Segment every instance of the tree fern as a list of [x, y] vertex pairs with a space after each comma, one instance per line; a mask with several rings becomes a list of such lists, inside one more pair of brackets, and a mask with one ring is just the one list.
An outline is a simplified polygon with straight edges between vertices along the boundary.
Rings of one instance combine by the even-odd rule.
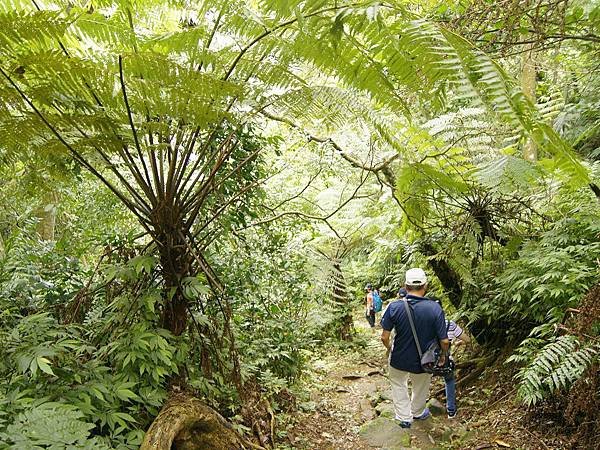
[[[461, 38], [438, 25], [419, 19], [400, 5], [383, 5], [372, 0], [358, 3], [337, 1], [279, 2], [210, 1], [198, 6], [186, 2], [146, 0], [138, 2], [104, 0], [91, 7], [66, 1], [26, 2], [5, 0], [0, 2], [0, 38], [2, 111], [1, 145], [20, 145], [10, 133], [30, 140], [20, 146], [39, 150], [65, 148], [71, 157], [104, 183], [136, 217], [163, 257], [160, 265], [168, 299], [171, 287], [176, 287], [175, 303], [181, 316], [186, 317], [186, 303], [179, 280], [203, 271], [211, 286], [220, 293], [222, 286], [202, 254], [229, 222], [243, 222], [253, 193], [265, 178], [260, 156], [268, 145], [258, 136], [256, 116], [285, 93], [298, 94], [290, 111], [307, 122], [330, 114], [330, 124], [343, 121], [344, 108], [335, 104], [341, 90], [349, 90], [345, 105], [353, 95], [365, 96], [364, 108], [384, 112], [362, 114], [393, 151], [411, 153], [402, 145], [420, 133], [407, 125], [408, 134], [397, 133], [380, 119], [388, 114], [409, 120], [414, 98], [426, 109], [443, 110], [448, 95], [460, 92], [466, 100], [504, 121], [534, 135], [537, 142], [556, 155], [560, 167], [584, 180], [588, 177], [566, 145], [549, 127], [537, 124], [535, 112], [496, 63]], [[423, 186], [411, 185], [401, 192], [419, 195], [425, 188], [460, 191], [465, 185], [460, 178], [444, 175], [444, 166], [413, 165], [412, 171], [425, 174]], [[305, 89], [321, 77], [336, 81], [337, 93], [332, 89]], [[169, 327], [177, 334], [183, 331], [184, 322]], [[166, 277], [167, 267], [178, 272]]]
[[564, 335], [541, 348], [532, 361], [518, 372], [517, 378], [520, 382], [518, 394], [524, 403], [528, 405], [535, 404], [554, 391], [569, 388], [597, 360], [600, 349], [600, 344], [596, 341], [582, 343], [577, 337], [570, 335]]

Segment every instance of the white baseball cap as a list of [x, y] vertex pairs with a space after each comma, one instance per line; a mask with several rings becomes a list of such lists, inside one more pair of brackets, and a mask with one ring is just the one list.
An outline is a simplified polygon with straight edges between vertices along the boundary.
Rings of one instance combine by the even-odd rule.
[[425, 272], [420, 268], [412, 268], [406, 271], [405, 281], [406, 285], [415, 286], [422, 286], [427, 284], [427, 277]]

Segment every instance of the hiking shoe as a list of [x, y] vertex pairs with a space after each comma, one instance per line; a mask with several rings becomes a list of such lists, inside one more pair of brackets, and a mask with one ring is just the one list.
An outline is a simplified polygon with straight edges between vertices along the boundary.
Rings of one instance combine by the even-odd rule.
[[447, 415], [448, 419], [452, 419], [456, 417], [457, 413], [457, 411], [447, 411]]
[[422, 413], [418, 416], [413, 416], [413, 419], [416, 420], [424, 420], [430, 417], [431, 415], [429, 408], [426, 407]]
[[411, 422], [407, 421], [399, 421], [398, 423], [401, 428], [411, 428]]

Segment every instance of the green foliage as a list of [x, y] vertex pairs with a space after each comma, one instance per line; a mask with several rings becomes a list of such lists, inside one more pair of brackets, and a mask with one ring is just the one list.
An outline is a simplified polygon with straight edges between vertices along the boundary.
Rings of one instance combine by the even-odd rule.
[[95, 426], [84, 421], [84, 415], [75, 408], [64, 404], [48, 402], [35, 406], [17, 415], [13, 423], [7, 426], [5, 432], [0, 432], [0, 449], [16, 448], [25, 450], [50, 449], [63, 450], [74, 449], [107, 450], [112, 448], [101, 441], [98, 437], [91, 437], [90, 433]]
[[[527, 405], [535, 404], [554, 392], [561, 389], [568, 389], [575, 381], [579, 379], [588, 368], [597, 361], [600, 350], [600, 343], [593, 341], [583, 345], [575, 336], [566, 335], [557, 338], [546, 344], [536, 353], [534, 358], [518, 372], [517, 378], [520, 382], [518, 393], [521, 400]], [[517, 361], [526, 353], [522, 345], [520, 355], [508, 359], [508, 361]]]
[[[34, 405], [50, 402], [57, 408], [70, 408], [84, 421], [91, 425], [82, 424], [84, 432], [93, 427], [96, 434], [110, 438], [110, 442], [130, 448], [137, 448], [150, 421], [158, 412], [165, 399], [168, 380], [177, 375], [187, 353], [187, 347], [184, 341], [176, 339], [167, 331], [157, 326], [158, 319], [155, 304], [161, 300], [154, 290], [150, 289], [136, 297], [129, 290], [123, 293], [105, 307], [90, 315], [85, 328], [78, 325], [61, 325], [49, 312], [21, 316], [9, 315], [14, 324], [4, 323], [0, 333], [3, 342], [0, 375], [5, 382], [0, 387], [6, 396], [1, 406], [0, 432], [4, 432], [12, 439], [24, 439], [28, 436], [14, 437], [14, 429], [30, 415], [29, 409]], [[118, 271], [129, 275], [129, 281], [145, 275], [147, 259], [139, 258]], [[43, 437], [48, 440], [63, 440], [62, 428], [56, 428], [59, 432]], [[58, 422], [44, 423], [39, 426], [63, 426]], [[100, 308], [103, 298], [94, 298]], [[79, 429], [74, 417], [73, 432]]]
[[598, 239], [600, 224], [596, 210], [573, 211], [565, 218], [556, 222], [550, 230], [542, 234], [539, 240], [526, 242], [519, 252], [519, 258], [509, 263], [497, 279], [498, 286], [495, 302], [499, 308], [496, 317], [509, 317], [530, 320], [537, 324], [547, 321], [555, 323], [561, 320], [567, 308], [576, 306], [584, 295], [598, 280], [597, 259], [600, 255], [600, 243]]
[[500, 192], [512, 192], [516, 189], [526, 192], [540, 180], [542, 174], [540, 169], [534, 164], [530, 162], [512, 155], [504, 155], [498, 158], [480, 165], [475, 175], [478, 181], [483, 185]]
[[[179, 121], [180, 137], [196, 129], [218, 133], [224, 120], [235, 127], [246, 120], [233, 112], [233, 104], [240, 110], [260, 111], [268, 106], [285, 113], [293, 112], [297, 119], [347, 122], [358, 116], [370, 124], [393, 149], [402, 151], [404, 136], [375, 116], [382, 105], [391, 114], [412, 117], [412, 97], [426, 110], [443, 111], [450, 97], [488, 111], [490, 116], [507, 122], [521, 134], [530, 134], [549, 152], [563, 158], [564, 168], [585, 181], [585, 172], [570, 156], [570, 149], [558, 140], [551, 130], [536, 122], [535, 109], [519, 92], [515, 82], [495, 61], [453, 32], [436, 23], [421, 19], [404, 6], [383, 7], [377, 2], [354, 3], [312, 2], [297, 4], [292, 11], [269, 3], [217, 2], [211, 5], [220, 20], [213, 24], [209, 18], [182, 4], [163, 5], [162, 14], [154, 6], [116, 4], [93, 11], [74, 5], [58, 10], [25, 4], [8, 4], [2, 19], [9, 30], [0, 43], [0, 51], [5, 58], [4, 81], [6, 100], [14, 107], [3, 114], [6, 134], [23, 127], [22, 141], [29, 139], [41, 151], [45, 150], [34, 137], [40, 133], [52, 139], [52, 148], [61, 148], [57, 134], [64, 133], [63, 140], [76, 160], [92, 170], [100, 168], [110, 155], [118, 156], [138, 182], [131, 190], [114, 182], [113, 189], [128, 206], [143, 213], [133, 200], [153, 200], [143, 186], [159, 191], [157, 167], [152, 167], [154, 180], [149, 180], [148, 169], [137, 156], [127, 156], [128, 148], [134, 146], [156, 163], [165, 163], [165, 147], [154, 142], [162, 133], [169, 132], [169, 120]], [[342, 82], [340, 87], [317, 84], [305, 75], [313, 66]], [[343, 104], [354, 105], [355, 91], [364, 95], [366, 108], [346, 108]], [[215, 31], [227, 45], [215, 46], [213, 36]], [[12, 138], [7, 143], [11, 149], [22, 146]], [[137, 135], [154, 135], [148, 144]], [[342, 101], [322, 101], [331, 94]], [[271, 99], [273, 90], [281, 93]], [[191, 23], [183, 18], [196, 17]], [[210, 1], [202, 9], [211, 9]]]
[[231, 302], [235, 312], [233, 320], [236, 330], [237, 343], [241, 356], [243, 379], [257, 378], [266, 392], [274, 393], [301, 375], [306, 366], [305, 349], [312, 344], [307, 313], [311, 305], [312, 295], [306, 257], [294, 248], [291, 235], [284, 229], [271, 227], [272, 234], [266, 235], [249, 230], [242, 240], [219, 246], [221, 253], [214, 258], [228, 267], [227, 275], [228, 285], [234, 287], [230, 292]]
[[403, 206], [406, 211], [406, 219], [416, 228], [423, 226], [429, 215], [434, 202], [430, 196], [434, 197], [445, 194], [450, 197], [468, 192], [469, 186], [461, 175], [449, 174], [443, 164], [438, 164], [439, 168], [425, 163], [416, 163], [402, 167], [397, 179], [396, 190], [399, 201], [403, 202]]
[[3, 282], [0, 291], [0, 304], [10, 306], [10, 308], [31, 311], [52, 311], [57, 317], [61, 316], [65, 303], [83, 286], [85, 275], [78, 258], [70, 255], [66, 250], [63, 242], [40, 241], [36, 238], [28, 238], [19, 233], [6, 240], [4, 251], [0, 256]]
[[[240, 368], [242, 381], [257, 382], [272, 397], [302, 376], [309, 349], [346, 321], [361, 296], [351, 294], [371, 276], [395, 293], [407, 265], [446, 262], [464, 293], [460, 306], [465, 315], [521, 337], [538, 324], [555, 325], [598, 278], [598, 209], [583, 207], [591, 197], [575, 196], [574, 204], [553, 197], [560, 182], [578, 188], [589, 181], [588, 167], [580, 162], [570, 146], [594, 158], [598, 148], [597, 100], [582, 90], [575, 97], [541, 73], [539, 106], [524, 96], [513, 74], [514, 60], [497, 61], [464, 38], [447, 19], [466, 11], [469, 1], [430, 12], [428, 4], [334, 1], [208, 1], [203, 3], [103, 1], [93, 6], [61, 1], [52, 2], [0, 1], [0, 157], [3, 180], [0, 184], [0, 341], [0, 437], [14, 447], [101, 447], [103, 442], [134, 449], [165, 399], [170, 381], [184, 377], [208, 403], [234, 414], [241, 405], [230, 376]], [[595, 359], [598, 349], [566, 337], [555, 340], [545, 327], [525, 341], [515, 361], [529, 363], [520, 374], [523, 398], [530, 404], [575, 380]], [[315, 184], [286, 190], [306, 177], [274, 177], [279, 200], [272, 209], [260, 184], [281, 167], [264, 153], [280, 155], [289, 135], [267, 138], [273, 114], [294, 129], [296, 142], [287, 150], [303, 163], [295, 171], [305, 175], [308, 156], [314, 157]], [[34, 235], [40, 215], [57, 211], [57, 242], [40, 242]], [[599, 8], [569, 8], [563, 24], [570, 29], [582, 20], [597, 29]], [[341, 248], [324, 269], [307, 249], [308, 243], [323, 252]], [[343, 215], [327, 212], [347, 199], [349, 193], [364, 200]], [[541, 162], [525, 162], [516, 155], [531, 141], [536, 144]], [[345, 149], [326, 137], [305, 136], [305, 129], [348, 137]], [[439, 248], [425, 258], [417, 247], [432, 242]], [[519, 26], [501, 16], [499, 26], [530, 27], [528, 15]], [[299, 218], [316, 218], [322, 216], [318, 226], [301, 226]], [[568, 68], [580, 74], [594, 66], [588, 63]], [[308, 203], [296, 202], [295, 192], [307, 193]], [[313, 155], [304, 147], [308, 139], [312, 149], [323, 144]], [[295, 217], [281, 226], [268, 221]], [[339, 155], [353, 167], [340, 169]]]

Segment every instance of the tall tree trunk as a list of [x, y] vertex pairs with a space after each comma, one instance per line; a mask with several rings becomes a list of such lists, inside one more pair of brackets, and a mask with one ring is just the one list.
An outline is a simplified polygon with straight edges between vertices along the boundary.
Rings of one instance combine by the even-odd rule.
[[160, 261], [164, 283], [164, 287], [163, 294], [165, 301], [162, 313], [162, 326], [167, 329], [176, 336], [180, 335], [185, 331], [188, 321], [188, 301], [185, 297], [182, 285], [182, 280], [186, 277], [196, 275], [191, 273], [192, 267], [192, 258], [184, 240], [180, 237], [180, 233], [174, 230], [169, 230], [160, 236], [156, 241], [161, 242], [160, 253]]
[[58, 193], [54, 191], [49, 191], [43, 198], [42, 204], [37, 213], [39, 220], [37, 231], [42, 240], [51, 241], [55, 240], [55, 234], [57, 211], [57, 206], [59, 199]]
[[440, 256], [439, 253], [430, 242], [425, 242], [420, 245], [420, 250], [423, 255], [427, 256], [429, 261], [429, 265], [441, 283], [452, 305], [457, 309], [460, 307], [462, 299], [463, 292], [460, 275], [455, 270], [450, 267], [447, 260]]
[[[526, 50], [522, 55], [521, 78], [521, 86], [524, 93], [531, 102], [535, 105], [536, 103], [536, 90], [537, 84], [536, 80], [537, 74], [535, 59], [534, 43], [526, 44]], [[536, 144], [532, 139], [528, 139], [523, 148], [523, 158], [529, 161], [536, 161], [538, 157]]]

